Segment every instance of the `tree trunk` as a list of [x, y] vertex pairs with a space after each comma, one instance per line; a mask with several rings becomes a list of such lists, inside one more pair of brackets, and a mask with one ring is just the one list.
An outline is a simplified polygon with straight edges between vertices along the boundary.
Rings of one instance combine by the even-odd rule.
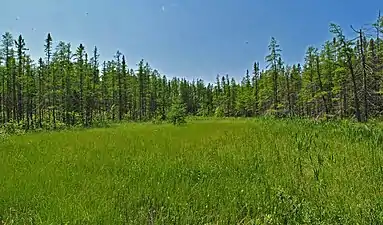
[[358, 122], [360, 122], [362, 121], [360, 111], [360, 105], [358, 95], [358, 91], [356, 81], [356, 76], [354, 72], [354, 69], [352, 63], [352, 59], [350, 53], [348, 53], [347, 56], [347, 60], [348, 66], [350, 70], [353, 86], [354, 103], [355, 111], [355, 115]]
[[316, 64], [318, 79], [319, 87], [321, 94], [323, 102], [325, 109], [326, 115], [326, 117], [329, 113], [328, 107], [325, 95], [322, 93], [324, 93], [323, 84], [322, 84], [320, 68], [319, 61], [319, 56], [316, 56]]
[[363, 88], [364, 106], [364, 121], [368, 121], [368, 108], [367, 89], [367, 82], [366, 67], [366, 63], [364, 51], [364, 43], [362, 35], [362, 31], [361, 28], [359, 32], [360, 46], [360, 51], [362, 59], [363, 77]]

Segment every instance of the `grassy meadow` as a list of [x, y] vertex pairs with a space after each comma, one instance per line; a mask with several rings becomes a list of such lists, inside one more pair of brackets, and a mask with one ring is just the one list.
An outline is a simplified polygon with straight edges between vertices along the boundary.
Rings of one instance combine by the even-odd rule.
[[383, 224], [383, 130], [377, 125], [357, 125], [345, 122], [329, 123], [319, 123], [297, 120], [251, 119], [234, 119], [218, 120], [193, 120], [182, 126], [146, 124], [124, 124], [113, 127], [74, 131], [35, 133], [20, 136], [0, 137], [0, 224], [238, 224]]

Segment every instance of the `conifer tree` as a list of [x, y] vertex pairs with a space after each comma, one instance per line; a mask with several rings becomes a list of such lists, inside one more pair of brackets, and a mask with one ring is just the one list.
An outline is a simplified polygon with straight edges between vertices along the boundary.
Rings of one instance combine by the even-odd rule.
[[351, 41], [347, 40], [343, 33], [343, 32], [339, 25], [333, 24], [330, 25], [331, 28], [330, 31], [334, 34], [339, 42], [338, 48], [340, 48], [340, 52], [341, 56], [345, 58], [345, 62], [351, 75], [352, 86], [354, 99], [355, 115], [356, 118], [358, 122], [361, 122], [360, 104], [358, 95], [357, 84], [357, 80], [353, 63], [354, 53], [352, 48], [353, 44]]
[[46, 63], [45, 72], [47, 80], [46, 81], [47, 90], [50, 90], [46, 94], [46, 95], [48, 99], [48, 108], [52, 109], [52, 114], [49, 113], [49, 122], [51, 122], [51, 115], [53, 118], [53, 125], [55, 129], [56, 127], [55, 115], [54, 104], [51, 102], [56, 100], [54, 98], [52, 95], [54, 91], [53, 81], [52, 83], [51, 76], [53, 77], [51, 71], [51, 67], [52, 47], [52, 38], [50, 33], [49, 32], [45, 41], [44, 49], [46, 56]]
[[254, 107], [254, 111], [255, 115], [259, 115], [259, 81], [260, 77], [259, 75], [260, 71], [259, 67], [259, 63], [255, 62], [253, 66], [253, 77], [254, 95], [255, 99], [254, 100], [255, 102]]
[[[85, 125], [85, 120], [84, 115], [85, 117], [84, 108], [84, 64], [85, 50], [84, 45], [80, 44], [76, 51], [76, 74], [79, 79], [78, 88], [78, 94], [75, 93], [75, 97], [77, 94], [79, 96], [78, 101], [78, 106], [76, 110], [76, 111], [80, 116], [80, 120], [81, 124]], [[73, 122], [76, 123], [76, 122], [77, 121]]]
[[[13, 109], [17, 111], [17, 122], [21, 122], [23, 119], [23, 102], [22, 89], [24, 74], [24, 61], [25, 50], [27, 50], [25, 46], [25, 42], [21, 35], [20, 34], [17, 41], [15, 41], [15, 45], [17, 49], [17, 53], [18, 69], [17, 75], [13, 74], [14, 95], [14, 101], [17, 102], [16, 107]], [[17, 95], [17, 100], [16, 100], [15, 96]]]
[[2, 37], [2, 52], [3, 58], [5, 62], [5, 67], [2, 74], [3, 74], [2, 79], [2, 105], [3, 113], [2, 111], [3, 122], [4, 124], [10, 120], [11, 110], [12, 107], [13, 109], [13, 104], [11, 100], [11, 80], [10, 78], [12, 74], [14, 52], [13, 45], [13, 38], [11, 34], [12, 33], [6, 32]]
[[91, 94], [90, 121], [93, 122], [94, 114], [94, 112], [97, 108], [99, 114], [100, 112], [99, 104], [100, 102], [98, 100], [100, 96], [99, 95], [99, 59], [100, 55], [99, 55], [97, 47], [95, 45], [93, 52], [93, 56], [91, 60], [92, 62], [92, 90]]
[[278, 67], [278, 61], [281, 56], [280, 52], [281, 52], [280, 46], [279, 45], [274, 37], [272, 37], [270, 43], [268, 47], [270, 52], [270, 54], [266, 56], [266, 60], [268, 63], [267, 67], [271, 68], [272, 72], [273, 93], [273, 106], [274, 110], [277, 110], [279, 102], [278, 101], [278, 72], [279, 74]]

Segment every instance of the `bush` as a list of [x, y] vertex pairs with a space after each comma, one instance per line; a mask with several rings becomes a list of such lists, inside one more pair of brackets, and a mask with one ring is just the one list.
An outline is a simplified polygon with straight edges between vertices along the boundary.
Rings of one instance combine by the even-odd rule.
[[0, 128], [0, 142], [3, 142], [8, 139], [9, 135], [10, 134], [7, 134], [5, 130], [2, 128]]
[[18, 135], [26, 133], [25, 132], [25, 130], [23, 128], [23, 124], [21, 123], [17, 123], [16, 121], [12, 121], [12, 120], [3, 125], [2, 132], [8, 134], [14, 134]]
[[172, 106], [167, 116], [168, 119], [172, 124], [177, 125], [178, 125], [186, 123], [186, 108], [184, 104], [185, 103], [182, 103], [180, 99], [177, 99], [172, 105]]
[[166, 119], [165, 116], [161, 115], [159, 115], [155, 116], [152, 120], [152, 123], [155, 124], [162, 124], [162, 122]]
[[224, 107], [218, 106], [215, 111], [215, 117], [221, 118], [225, 116], [223, 108]]

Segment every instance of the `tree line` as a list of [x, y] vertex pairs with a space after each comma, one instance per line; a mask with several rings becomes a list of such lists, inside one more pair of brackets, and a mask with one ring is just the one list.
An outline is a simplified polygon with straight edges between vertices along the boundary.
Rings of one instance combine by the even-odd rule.
[[186, 114], [195, 116], [248, 117], [270, 114], [281, 116], [306, 117], [316, 118], [324, 116], [329, 117], [352, 118], [362, 122], [374, 117], [379, 117], [383, 111], [383, 48], [382, 44], [383, 20], [380, 16], [368, 29], [353, 30], [355, 34], [353, 38], [347, 38], [339, 25], [331, 24], [330, 29], [334, 39], [326, 41], [319, 49], [313, 46], [308, 47], [303, 64], [288, 65], [283, 62], [281, 49], [276, 39], [272, 37], [269, 46], [269, 53], [266, 57], [267, 67], [261, 70], [258, 62], [254, 63], [251, 70], [247, 70], [241, 81], [237, 81], [228, 75], [217, 75], [215, 83], [206, 83], [200, 79], [189, 81], [185, 79], [175, 78], [170, 79], [160, 73], [142, 59], [136, 69], [128, 68], [124, 55], [118, 51], [111, 60], [100, 63], [97, 46], [88, 53], [82, 43], [74, 51], [70, 43], [59, 42], [57, 46], [53, 46], [53, 37], [48, 33], [44, 47], [46, 56], [35, 61], [30, 56], [24, 39], [21, 34], [15, 39], [9, 31], [2, 35], [0, 53], [0, 123], [3, 127], [9, 124], [16, 124], [26, 130], [41, 129], [54, 129], [65, 126], [82, 126], [89, 127], [108, 121], [133, 121], [166, 120], [172, 108], [183, 109]]

